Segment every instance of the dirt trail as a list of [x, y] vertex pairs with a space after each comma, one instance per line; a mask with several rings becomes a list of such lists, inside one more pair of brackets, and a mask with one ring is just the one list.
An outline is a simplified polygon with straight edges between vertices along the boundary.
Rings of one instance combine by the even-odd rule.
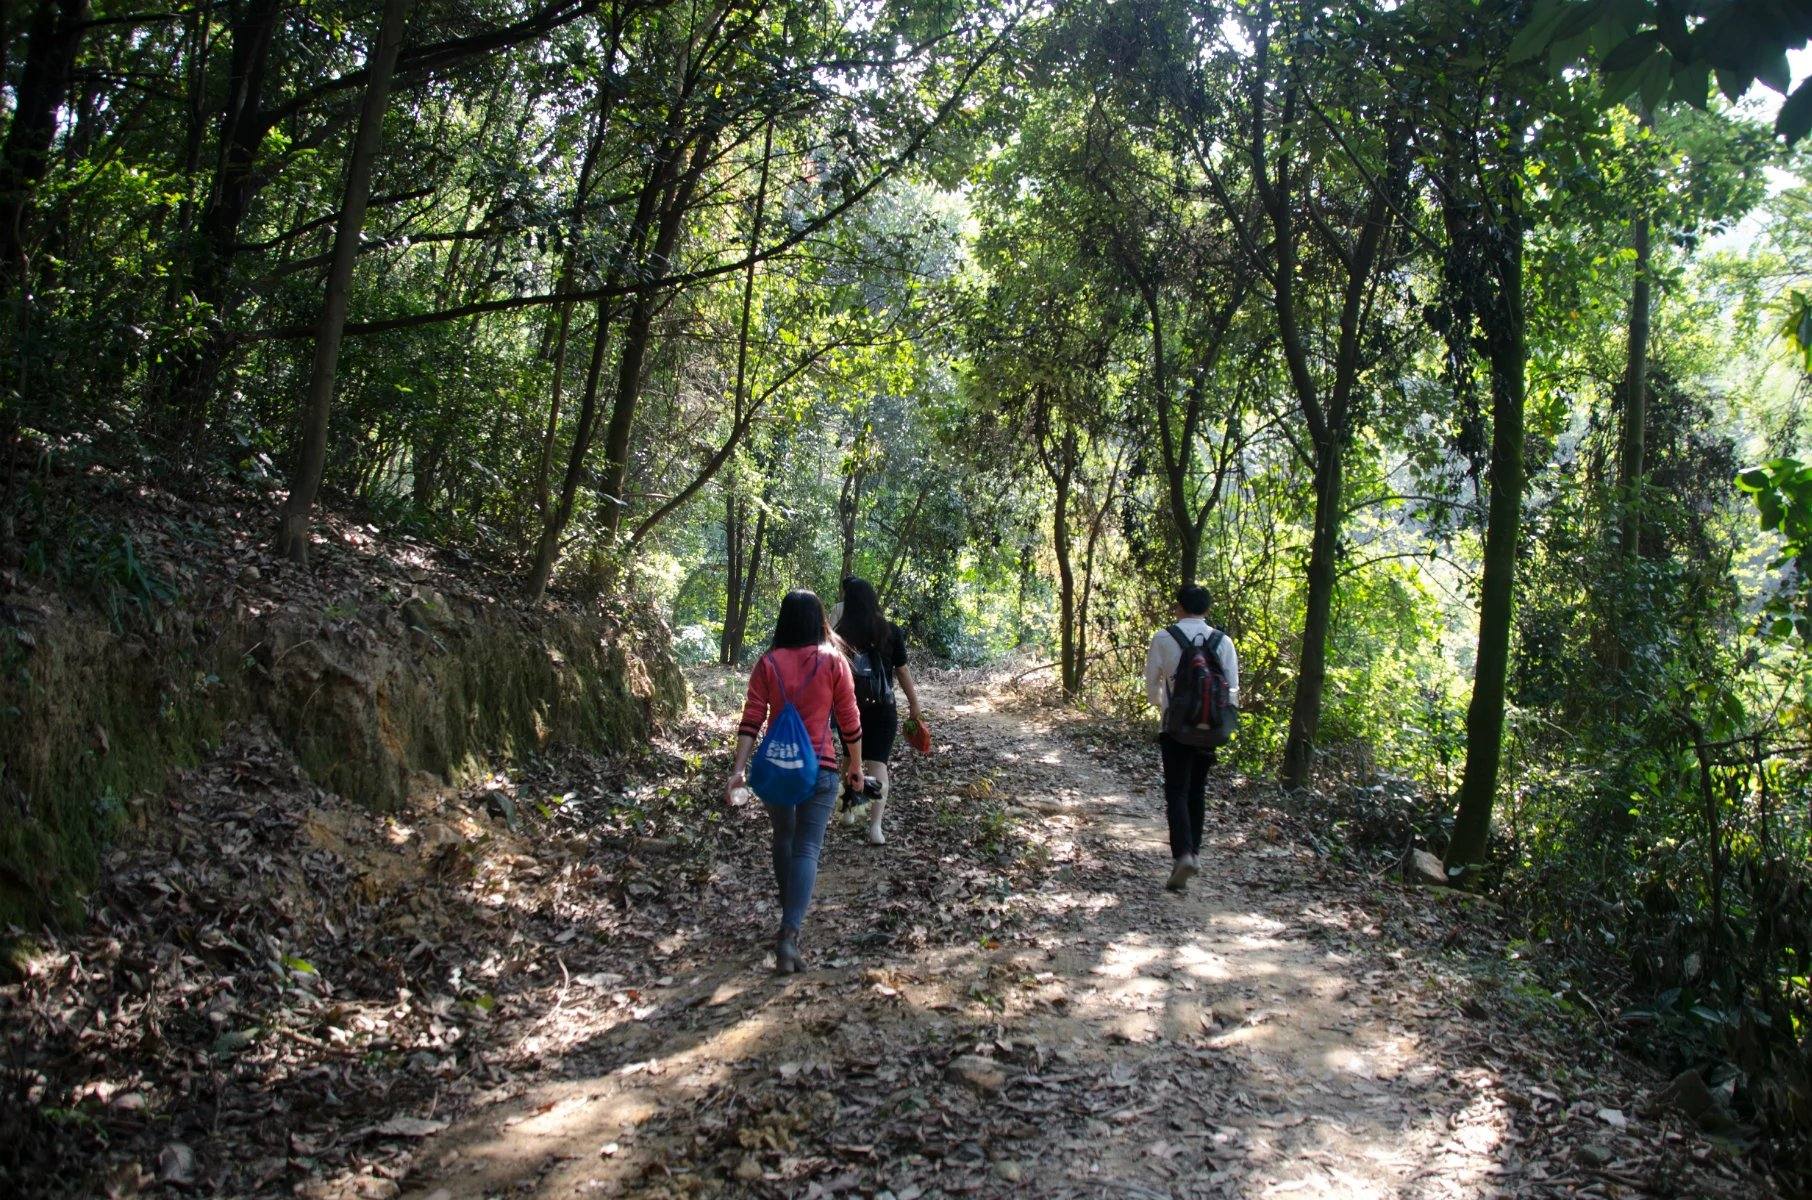
[[[1602, 1068], [1543, 1077], [1568, 1048], [1503, 1038], [1465, 989], [1466, 963], [1393, 943], [1381, 928], [1380, 903], [1413, 928], [1452, 929], [1489, 912], [1332, 869], [1269, 822], [1255, 786], [1217, 780], [1202, 874], [1181, 898], [1161, 890], [1168, 861], [1153, 761], [1120, 763], [981, 695], [937, 691], [928, 702], [943, 748], [929, 763], [904, 768], [884, 850], [866, 848], [855, 832], [834, 827], [806, 942], [814, 970], [786, 980], [766, 974], [770, 913], [747, 902], [766, 887], [764, 855], [735, 845], [697, 902], [697, 927], [669, 931], [661, 977], [608, 1005], [601, 996], [624, 981], [576, 979], [548, 1019], [550, 1047], [536, 1077], [499, 1090], [462, 1122], [423, 1145], [406, 1194], [437, 1199], [496, 1195], [1049, 1196], [1208, 1197], [1757, 1194], [1721, 1156], [1665, 1120], [1638, 1115], [1649, 1080]], [[914, 853], [936, 834], [997, 845], [1020, 874], [987, 869], [961, 853]], [[731, 832], [758, 846], [758, 813]]]

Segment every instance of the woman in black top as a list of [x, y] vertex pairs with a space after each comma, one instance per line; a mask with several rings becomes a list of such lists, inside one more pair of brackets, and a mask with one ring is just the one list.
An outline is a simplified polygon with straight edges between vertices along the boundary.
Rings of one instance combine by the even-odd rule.
[[[919, 700], [907, 660], [907, 652], [902, 632], [882, 615], [874, 585], [853, 576], [842, 581], [843, 601], [835, 632], [848, 645], [855, 677], [857, 703], [863, 727], [864, 771], [879, 784], [878, 791], [867, 804], [868, 842], [877, 846], [885, 843], [882, 825], [890, 785], [888, 763], [899, 724], [893, 689], [895, 678], [906, 695], [911, 720], [920, 720]], [[845, 823], [854, 824], [862, 817], [861, 806], [847, 811]]]

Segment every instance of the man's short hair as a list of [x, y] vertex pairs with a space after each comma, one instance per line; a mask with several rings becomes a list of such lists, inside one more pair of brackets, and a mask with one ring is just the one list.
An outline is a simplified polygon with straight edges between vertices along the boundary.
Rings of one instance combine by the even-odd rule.
[[1178, 588], [1175, 597], [1176, 604], [1187, 614], [1201, 616], [1208, 612], [1210, 601], [1209, 593], [1206, 588], [1195, 584], [1187, 584]]

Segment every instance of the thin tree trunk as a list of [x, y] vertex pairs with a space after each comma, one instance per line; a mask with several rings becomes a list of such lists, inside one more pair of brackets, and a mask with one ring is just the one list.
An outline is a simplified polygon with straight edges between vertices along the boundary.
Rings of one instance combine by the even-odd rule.
[[1196, 380], [1189, 389], [1180, 432], [1172, 429], [1172, 385], [1160, 299], [1156, 286], [1147, 283], [1140, 288], [1148, 316], [1159, 441], [1165, 475], [1165, 493], [1171, 524], [1179, 543], [1179, 583], [1194, 584], [1198, 576], [1202, 531], [1208, 514], [1219, 501], [1222, 472], [1217, 475], [1214, 490], [1201, 506], [1193, 506], [1188, 492], [1195, 459], [1195, 439], [1202, 422], [1204, 403], [1203, 378], [1211, 371], [1225, 343], [1225, 334], [1244, 302], [1248, 283], [1240, 278], [1228, 302], [1215, 312], [1209, 334], [1210, 345]]
[[1067, 462], [1055, 479], [1056, 493], [1053, 517], [1053, 539], [1059, 574], [1060, 608], [1060, 677], [1065, 698], [1074, 698], [1077, 691], [1075, 619], [1076, 605], [1076, 587], [1070, 559], [1070, 539], [1068, 525], [1068, 512], [1070, 493], [1070, 473]]
[[661, 300], [655, 293], [643, 293], [634, 298], [625, 322], [623, 346], [618, 365], [616, 391], [604, 437], [605, 465], [599, 487], [603, 501], [599, 519], [600, 530], [608, 542], [620, 527], [628, 472], [628, 455], [648, 351], [653, 341], [653, 327]]
[[298, 457], [278, 536], [278, 552], [299, 564], [306, 564], [311, 514], [324, 471], [329, 418], [336, 380], [338, 351], [349, 305], [351, 279], [367, 202], [373, 166], [381, 145], [390, 84], [406, 26], [410, 0], [386, 0], [377, 41], [368, 57], [369, 73], [349, 162], [335, 237], [332, 263], [326, 281]]
[[1512, 227], [1504, 232], [1505, 245], [1497, 272], [1499, 308], [1488, 331], [1492, 369], [1493, 417], [1488, 523], [1485, 537], [1479, 633], [1473, 692], [1467, 715], [1466, 760], [1446, 862], [1450, 868], [1466, 868], [1483, 861], [1500, 768], [1511, 639], [1516, 561], [1525, 477], [1526, 334], [1523, 289], [1523, 227], [1519, 199], [1513, 190], [1503, 214]]
[[1034, 416], [1034, 433], [1041, 461], [1054, 487], [1055, 497], [1052, 521], [1053, 547], [1058, 566], [1060, 611], [1059, 646], [1060, 680], [1066, 699], [1074, 699], [1079, 689], [1080, 673], [1077, 660], [1076, 630], [1077, 592], [1072, 563], [1069, 511], [1077, 454], [1077, 438], [1074, 428], [1066, 429], [1055, 451], [1046, 444], [1050, 415], [1042, 403]]
[[[1190, 537], [1193, 527], [1187, 496], [1187, 479], [1193, 460], [1193, 445], [1187, 427], [1179, 445], [1178, 435], [1171, 427], [1171, 395], [1162, 314], [1156, 286], [1148, 283], [1140, 289], [1148, 313], [1154, 395], [1166, 483], [1165, 491], [1172, 527], [1179, 539], [1181, 584], [1193, 584], [1197, 567], [1197, 542]], [[1192, 423], [1186, 416], [1185, 427]]]
[[911, 542], [929, 489], [921, 486], [905, 521], [901, 525], [886, 567], [877, 588], [878, 595], [884, 604], [910, 556]]
[[1646, 378], [1651, 317], [1650, 223], [1645, 214], [1632, 220], [1632, 245], [1635, 252], [1635, 276], [1631, 300], [1621, 434], [1619, 484], [1622, 524], [1620, 556], [1627, 566], [1639, 555], [1640, 513], [1645, 463], [1647, 400]]
[[731, 666], [740, 661], [746, 639], [747, 628], [762, 562], [767, 520], [767, 507], [765, 499], [758, 512], [742, 582], [742, 589], [737, 608], [737, 619], [733, 636], [730, 640], [727, 661]]
[[[854, 559], [864, 469], [858, 465], [850, 475], [845, 476], [840, 492], [838, 504], [841, 550], [839, 581], [853, 576], [855, 568]], [[857, 446], [859, 454], [862, 450], [866, 435], [865, 431], [859, 436]]]
[[[596, 430], [600, 379], [609, 343], [613, 308], [607, 299], [596, 300], [596, 330], [580, 411], [559, 498], [550, 512], [545, 512], [525, 590], [531, 599], [538, 599], [545, 593], [559, 554], [561, 539], [572, 515], [590, 447]], [[673, 158], [670, 148], [655, 156], [639, 194], [636, 211], [607, 277], [607, 287], [619, 282], [625, 266], [642, 246], [655, 215], [659, 199], [670, 183]]]
[[[552, 379], [549, 409], [536, 476], [536, 502], [538, 511], [545, 522], [549, 505], [549, 475], [562, 406], [566, 357], [573, 305], [570, 301], [558, 305], [552, 359]], [[576, 187], [569, 232], [571, 242], [563, 257], [558, 289], [563, 292], [570, 289], [577, 265], [577, 244], [583, 233], [583, 220], [596, 162], [609, 121], [609, 103], [601, 97], [596, 129], [588, 142]], [[610, 52], [615, 53], [615, 39]]]
[[608, 350], [611, 315], [609, 301], [599, 300], [597, 304], [597, 328], [571, 449], [559, 499], [543, 521], [526, 587], [528, 597], [538, 600], [544, 595], [559, 554], [561, 538], [572, 515], [590, 446], [595, 432], [601, 374]]
[[1090, 656], [1087, 649], [1090, 607], [1093, 594], [1097, 548], [1104, 523], [1118, 489], [1127, 449], [1123, 444], [1116, 457], [1100, 502], [1090, 516], [1084, 550], [1082, 584], [1077, 616], [1078, 634], [1076, 649], [1077, 658], [1076, 687], [1079, 692], [1084, 681]]
[[732, 423], [730, 433], [723, 446], [708, 459], [700, 472], [671, 498], [638, 524], [628, 539], [630, 547], [637, 545], [664, 519], [688, 503], [697, 492], [709, 483], [731, 457], [752, 424], [756, 404], [750, 400], [747, 378], [753, 295], [757, 268], [756, 256], [767, 201], [773, 138], [773, 123], [770, 119], [764, 135], [762, 162], [748, 245], [749, 260], [743, 280], [732, 403]]
[[[1275, 161], [1275, 178], [1267, 154], [1267, 123], [1264, 118], [1269, 76], [1269, 5], [1260, 18], [1266, 23], [1257, 42], [1250, 93], [1253, 115], [1249, 150], [1255, 189], [1273, 232], [1273, 306], [1287, 371], [1314, 448], [1315, 505], [1300, 665], [1281, 771], [1281, 782], [1289, 789], [1307, 786], [1313, 762], [1326, 672], [1326, 654], [1342, 516], [1343, 456], [1350, 432], [1351, 394], [1358, 377], [1372, 290], [1388, 240], [1391, 196], [1408, 169], [1397, 138], [1385, 179], [1373, 185], [1362, 227], [1355, 241], [1344, 245], [1323, 225], [1323, 234], [1345, 269], [1332, 380], [1325, 389], [1318, 385], [1296, 301], [1301, 219], [1292, 201], [1291, 158], [1280, 150]], [[1279, 128], [1293, 128], [1297, 101], [1294, 81], [1285, 88]]]
[[[188, 36], [193, 43], [188, 55], [188, 88], [187, 117], [182, 175], [186, 192], [178, 207], [176, 226], [176, 245], [188, 249], [197, 206], [192, 194], [200, 169], [208, 119], [207, 98], [208, 59], [212, 48], [209, 17], [204, 7], [196, 6]], [[180, 265], [170, 273], [165, 302], [173, 307], [179, 297], [183, 278]]]
[[[606, 545], [614, 542], [622, 523], [630, 441], [639, 404], [643, 370], [656, 316], [664, 305], [662, 292], [638, 292], [631, 304], [619, 366], [617, 389], [604, 439], [605, 462], [600, 489], [607, 499], [599, 522]], [[700, 136], [684, 172], [668, 187], [654, 244], [644, 267], [645, 275], [660, 276], [668, 272], [685, 218], [720, 130], [709, 130]]]
[[1342, 448], [1336, 439], [1318, 446], [1315, 476], [1315, 515], [1306, 580], [1306, 604], [1298, 670], [1281, 775], [1286, 788], [1300, 788], [1309, 784], [1326, 676], [1326, 647], [1336, 575], [1341, 500], [1343, 488]]
[[1022, 544], [1018, 558], [1018, 583], [1015, 606], [1015, 649], [1026, 643], [1026, 627], [1025, 614], [1029, 593], [1034, 576], [1034, 566], [1032, 548], [1029, 544]]
[[725, 489], [724, 535], [726, 556], [724, 619], [720, 635], [719, 662], [727, 666], [733, 663], [730, 651], [737, 618], [737, 608], [741, 593], [742, 571], [741, 539], [738, 500], [734, 492]]

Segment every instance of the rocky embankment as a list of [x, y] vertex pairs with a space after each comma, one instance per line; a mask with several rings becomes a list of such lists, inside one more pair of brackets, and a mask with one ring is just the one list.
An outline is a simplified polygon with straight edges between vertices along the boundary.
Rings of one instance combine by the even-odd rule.
[[646, 742], [657, 725], [684, 708], [685, 688], [663, 623], [629, 604], [525, 603], [510, 583], [455, 555], [330, 514], [307, 571], [272, 557], [260, 533], [269, 522], [271, 498], [253, 490], [205, 503], [182, 499], [141, 479], [95, 471], [52, 479], [20, 507], [0, 588], [0, 923], [77, 921], [107, 845], [158, 823], [171, 771], [203, 764], [236, 728], [256, 726], [260, 738], [290, 753], [313, 784], [357, 805], [387, 812], [560, 746], [603, 752]]

